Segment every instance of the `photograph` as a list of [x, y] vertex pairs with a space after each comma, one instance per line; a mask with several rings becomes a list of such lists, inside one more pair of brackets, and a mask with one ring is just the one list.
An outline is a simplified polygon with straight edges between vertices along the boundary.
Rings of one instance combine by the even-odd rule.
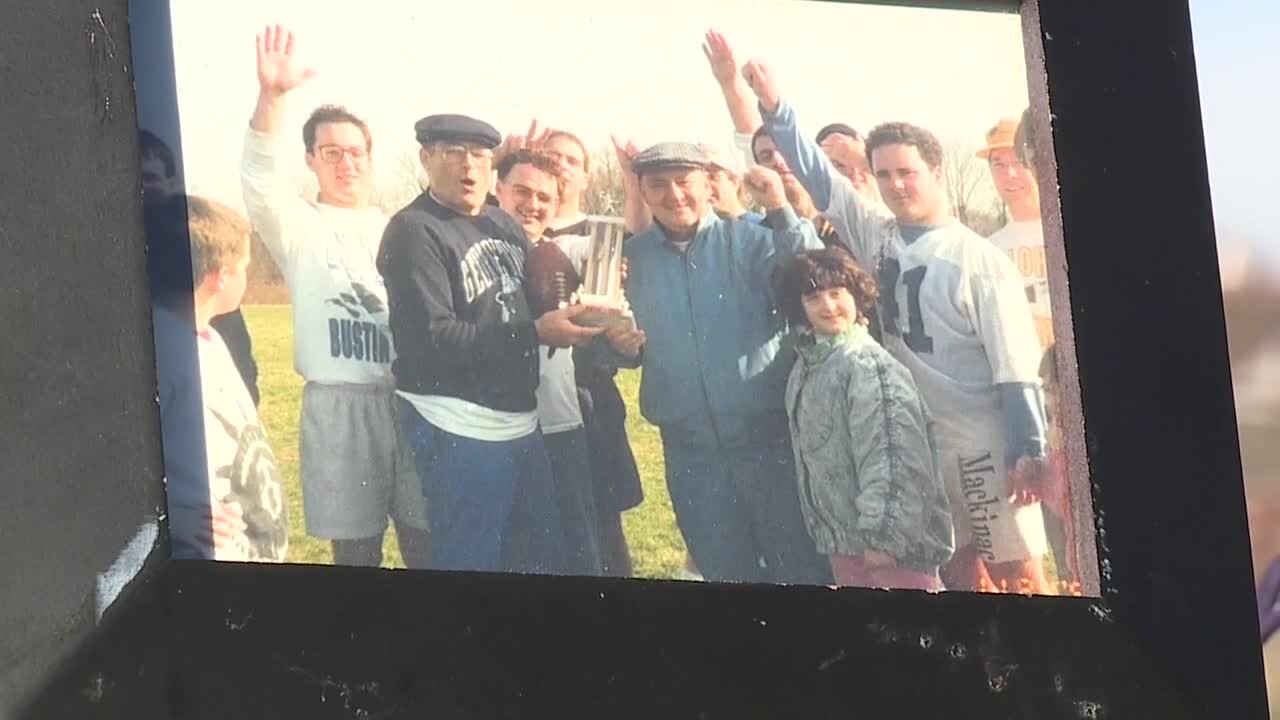
[[278, 0], [231, 5], [170, 0], [176, 118], [163, 116], [156, 86], [138, 83], [138, 144], [172, 558], [574, 576], [1091, 597], [1101, 595], [1088, 466], [1076, 387], [1066, 268], [1052, 266], [1048, 189], [1056, 189], [1047, 107], [1033, 107], [1021, 18], [1017, 13], [798, 0], [693, 0], [607, 7], [581, 0], [431, 4]]

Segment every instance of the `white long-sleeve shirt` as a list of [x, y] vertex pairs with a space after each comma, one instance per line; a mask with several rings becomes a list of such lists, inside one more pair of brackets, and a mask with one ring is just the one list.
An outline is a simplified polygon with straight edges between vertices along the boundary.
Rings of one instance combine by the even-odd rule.
[[282, 167], [275, 137], [247, 129], [242, 160], [242, 190], [251, 223], [284, 276], [289, 292], [293, 316], [294, 368], [308, 383], [395, 386], [390, 366], [395, 356], [388, 320], [387, 296], [383, 280], [376, 268], [375, 260], [388, 219], [378, 207], [351, 209], [304, 201]]

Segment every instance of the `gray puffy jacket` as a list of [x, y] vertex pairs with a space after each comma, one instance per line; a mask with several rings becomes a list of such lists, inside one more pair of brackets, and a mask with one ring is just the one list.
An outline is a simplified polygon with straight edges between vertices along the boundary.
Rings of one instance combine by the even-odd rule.
[[839, 337], [815, 341], [812, 335], [803, 335], [798, 345], [798, 358], [789, 376], [786, 397], [802, 507], [810, 535], [820, 553], [859, 556], [869, 547], [894, 557], [900, 566], [923, 570], [933, 569], [949, 560], [955, 548], [952, 515], [939, 468], [932, 419], [907, 368], [890, 356], [859, 324]]

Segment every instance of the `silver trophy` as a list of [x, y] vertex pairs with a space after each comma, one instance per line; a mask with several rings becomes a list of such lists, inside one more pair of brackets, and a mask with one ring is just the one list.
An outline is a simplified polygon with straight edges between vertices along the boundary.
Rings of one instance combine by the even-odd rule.
[[576, 294], [576, 301], [590, 308], [575, 317], [575, 321], [582, 325], [590, 327], [609, 327], [624, 325], [633, 330], [635, 322], [624, 294], [622, 276], [623, 240], [626, 230], [624, 222], [617, 218], [590, 216], [588, 220], [589, 244], [588, 253], [582, 273], [582, 283]]

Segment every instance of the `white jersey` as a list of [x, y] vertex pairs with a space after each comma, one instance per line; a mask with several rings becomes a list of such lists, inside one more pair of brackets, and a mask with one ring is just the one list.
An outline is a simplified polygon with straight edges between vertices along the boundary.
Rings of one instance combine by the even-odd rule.
[[819, 147], [800, 132], [791, 109], [783, 103], [765, 122], [787, 161], [863, 268], [876, 273], [880, 288], [880, 314], [884, 347], [909, 369], [936, 422], [940, 467], [953, 510], [958, 546], [972, 546], [989, 562], [1023, 560], [1043, 554], [1046, 543], [1040, 504], [1014, 507], [1009, 503], [1003, 415], [997, 385], [1005, 383], [1039, 384], [1040, 347], [1020, 272], [1003, 252], [953, 219], [925, 231], [908, 244], [896, 219], [882, 204], [864, 201], [845, 177], [839, 175]]
[[1047, 348], [1053, 341], [1053, 335], [1047, 275], [1047, 266], [1042, 225], [1039, 219], [1027, 221], [1011, 221], [988, 238], [991, 243], [1007, 254], [1025, 279], [1027, 297], [1033, 312], [1042, 347]]
[[[572, 348], [557, 348], [552, 355], [550, 346], [542, 345], [540, 349], [540, 380], [536, 392], [538, 417], [544, 434], [552, 434], [583, 427], [583, 419], [577, 394]], [[577, 235], [562, 235], [542, 242], [554, 242], [570, 260], [578, 272], [582, 273], [590, 244], [589, 237]]]
[[839, 176], [833, 184], [827, 214], [862, 266], [876, 270], [881, 289], [881, 317], [884, 346], [910, 370], [938, 423], [940, 445], [975, 447], [1003, 446], [1000, 402], [995, 385], [1005, 383], [1039, 384], [1040, 345], [1026, 298], [1022, 276], [1009, 258], [987, 241], [955, 220], [924, 233], [914, 243], [905, 243], [895, 218], [863, 201], [845, 178]]
[[274, 137], [247, 129], [242, 160], [242, 190], [251, 223], [284, 276], [289, 292], [293, 316], [294, 368], [306, 381], [328, 384], [345, 383], [394, 387], [391, 365], [394, 359], [385, 286], [375, 260], [388, 219], [379, 208], [348, 209], [304, 201], [281, 168]]

